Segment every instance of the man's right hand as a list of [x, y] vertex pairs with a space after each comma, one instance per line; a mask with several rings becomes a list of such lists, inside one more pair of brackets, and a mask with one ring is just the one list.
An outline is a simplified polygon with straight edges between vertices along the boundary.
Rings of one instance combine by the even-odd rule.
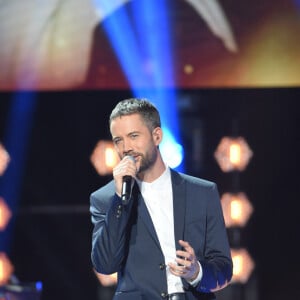
[[137, 169], [136, 165], [134, 161], [129, 155], [123, 157], [123, 158], [119, 163], [113, 170], [113, 175], [115, 183], [116, 193], [120, 198], [121, 196], [123, 180], [123, 177], [127, 175], [127, 176], [131, 176], [132, 178], [136, 178]]

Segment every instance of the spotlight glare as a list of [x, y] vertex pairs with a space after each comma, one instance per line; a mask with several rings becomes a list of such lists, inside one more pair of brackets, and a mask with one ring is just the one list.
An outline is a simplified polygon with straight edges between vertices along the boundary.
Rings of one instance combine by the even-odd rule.
[[37, 281], [39, 282], [36, 282], [35, 286], [37, 291], [42, 291], [43, 287], [43, 283], [41, 281]]
[[238, 276], [238, 274], [240, 274], [242, 270], [242, 259], [241, 255], [237, 255], [233, 257], [233, 266], [234, 264], [233, 272], [233, 276]]
[[230, 151], [229, 159], [232, 164], [237, 166], [240, 163], [241, 159], [241, 148], [239, 144], [233, 143], [235, 144], [230, 145], [230, 148], [229, 153]]
[[114, 149], [114, 145], [113, 145], [112, 141], [106, 141], [102, 140], [97, 143], [97, 144], [91, 156], [90, 160], [93, 165], [100, 176], [101, 175], [107, 175], [111, 174], [114, 167], [118, 162], [119, 159], [117, 154]]
[[164, 159], [171, 168], [175, 168], [179, 166], [182, 162], [183, 158], [183, 147], [179, 144], [176, 143], [172, 144], [172, 143], [168, 145], [166, 143], [164, 151], [163, 149], [162, 151], [163, 153], [162, 155], [166, 158]]
[[[141, 1], [132, 1], [132, 9], [130, 12], [124, 9], [115, 9], [130, 0], [124, 0], [112, 1], [94, 0], [93, 2], [100, 11], [112, 12], [116, 10], [116, 14], [112, 14], [103, 23], [105, 30], [122, 68], [135, 97], [140, 98], [148, 98], [152, 101], [157, 102], [157, 106], [163, 119], [168, 123], [168, 127], [171, 128], [176, 139], [179, 136], [178, 123], [177, 119], [175, 101], [176, 99], [174, 91], [167, 91], [161, 87], [174, 85], [174, 79], [173, 60], [171, 46], [169, 25], [169, 11], [167, 6], [167, 2], [161, 0]], [[165, 140], [165, 146], [161, 145], [166, 163], [171, 167], [175, 168], [180, 167], [183, 159], [183, 148], [173, 137], [171, 142]]]
[[0, 231], [4, 231], [10, 219], [12, 214], [9, 208], [5, 202], [3, 198], [0, 197]]
[[174, 168], [178, 167], [182, 162], [183, 161], [184, 151], [182, 145], [176, 142], [173, 136], [168, 129], [165, 128], [163, 129], [164, 133], [164, 137], [162, 142], [160, 146], [161, 153], [164, 161], [166, 162], [169, 167]]
[[252, 151], [243, 137], [233, 138], [227, 137], [223, 137], [220, 142], [216, 150], [214, 155], [220, 167], [223, 172], [229, 172], [234, 170], [243, 171], [247, 166], [253, 154]]
[[116, 154], [114, 149], [110, 147], [109, 147], [105, 149], [105, 161], [107, 166], [111, 168], [113, 168], [117, 163], [117, 159]]
[[240, 249], [231, 249], [231, 253], [233, 264], [233, 272], [232, 283], [236, 283], [239, 282], [245, 284], [248, 280], [255, 266], [254, 262], [249, 254], [246, 249], [242, 248]]
[[1, 286], [7, 283], [13, 272], [13, 268], [14, 269], [10, 261], [4, 252], [1, 252], [0, 255], [0, 286]]
[[8, 153], [5, 149], [3, 145], [0, 142], [0, 175], [1, 177], [4, 173], [9, 163], [10, 159], [10, 157]]
[[236, 221], [240, 219], [242, 215], [242, 208], [241, 203], [237, 200], [232, 200], [231, 205], [230, 203], [231, 209], [231, 218]]
[[221, 198], [221, 203], [226, 227], [232, 227], [237, 226], [241, 227], [245, 226], [248, 220], [253, 212], [253, 207], [247, 197], [244, 193], [230, 194], [232, 193], [224, 193]]

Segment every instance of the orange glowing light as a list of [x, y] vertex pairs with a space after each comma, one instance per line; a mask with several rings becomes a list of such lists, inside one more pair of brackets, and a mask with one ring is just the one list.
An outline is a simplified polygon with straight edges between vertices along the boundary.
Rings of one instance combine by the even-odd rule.
[[245, 226], [250, 217], [253, 212], [253, 207], [247, 197], [244, 193], [230, 194], [232, 193], [224, 193], [221, 198], [221, 203], [226, 227], [230, 227], [237, 226], [241, 227]]
[[90, 159], [97, 172], [101, 175], [107, 175], [111, 174], [113, 169], [118, 162], [119, 160], [118, 156], [111, 141], [106, 141], [100, 140], [97, 144], [92, 154]]
[[105, 161], [107, 166], [113, 168], [116, 164], [118, 160], [117, 161], [115, 150], [112, 148], [106, 148], [105, 151]]
[[240, 137], [237, 138], [223, 137], [220, 142], [215, 152], [214, 156], [223, 172], [229, 172], [234, 170], [243, 171], [247, 166], [250, 160], [253, 155], [252, 151], [247, 143], [244, 138]]
[[238, 200], [234, 200], [230, 203], [231, 209], [231, 218], [234, 220], [239, 220], [242, 216], [242, 207], [241, 202], [237, 199]]
[[5, 253], [1, 252], [0, 255], [0, 286], [1, 286], [7, 283], [13, 272], [13, 268], [14, 269], [10, 261], [6, 255]]
[[241, 161], [241, 148], [239, 144], [235, 144], [235, 143], [230, 145], [229, 153], [229, 158], [230, 162], [234, 165], [238, 165]]
[[12, 214], [9, 208], [5, 202], [3, 198], [0, 197], [0, 231], [6, 230], [5, 229], [10, 219]]
[[231, 253], [233, 264], [233, 276], [231, 281], [232, 283], [236, 282], [245, 283], [247, 282], [255, 266], [254, 262], [251, 257], [247, 251], [248, 250], [241, 248], [243, 249], [231, 249]]
[[8, 153], [5, 149], [3, 145], [1, 143], [0, 146], [0, 175], [1, 177], [4, 173], [9, 163], [10, 159], [10, 157]]

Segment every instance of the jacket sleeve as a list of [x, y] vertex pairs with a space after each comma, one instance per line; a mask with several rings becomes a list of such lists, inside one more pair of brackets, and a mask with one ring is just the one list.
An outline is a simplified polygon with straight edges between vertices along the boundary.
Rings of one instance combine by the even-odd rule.
[[200, 261], [203, 273], [202, 278], [196, 288], [198, 291], [207, 293], [226, 286], [232, 278], [232, 268], [233, 268], [229, 245], [222, 210], [219, 196], [216, 185], [214, 183], [210, 189], [210, 195], [207, 202], [206, 223], [206, 232], [204, 253], [203, 257]]
[[90, 207], [91, 219], [94, 226], [92, 241], [91, 259], [94, 267], [97, 272], [105, 274], [110, 274], [119, 271], [123, 260], [126, 254], [127, 227], [133, 201], [126, 206], [123, 206], [121, 202], [121, 198], [115, 194], [112, 196], [108, 197], [107, 194], [103, 193], [98, 190], [90, 196]]

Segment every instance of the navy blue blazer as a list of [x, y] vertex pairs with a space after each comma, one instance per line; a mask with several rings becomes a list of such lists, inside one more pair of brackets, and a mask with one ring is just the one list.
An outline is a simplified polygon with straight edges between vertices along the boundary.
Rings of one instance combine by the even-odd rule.
[[[107, 274], [118, 272], [118, 282], [114, 300], [152, 300], [166, 298], [167, 292], [166, 267], [162, 250], [149, 213], [136, 183], [133, 188], [132, 198], [127, 206], [123, 206], [120, 198], [115, 193], [114, 181], [111, 182], [91, 194], [91, 204], [90, 209], [92, 221], [94, 225], [91, 259], [95, 270], [100, 273]], [[211, 289], [230, 281], [232, 274], [232, 261], [218, 192], [216, 184], [171, 170], [174, 207], [174, 229], [177, 249], [180, 249], [179, 239], [188, 241], [193, 248], [203, 270], [203, 278], [196, 287], [192, 287], [186, 280], [182, 279], [183, 285], [188, 299], [215, 299]]]

